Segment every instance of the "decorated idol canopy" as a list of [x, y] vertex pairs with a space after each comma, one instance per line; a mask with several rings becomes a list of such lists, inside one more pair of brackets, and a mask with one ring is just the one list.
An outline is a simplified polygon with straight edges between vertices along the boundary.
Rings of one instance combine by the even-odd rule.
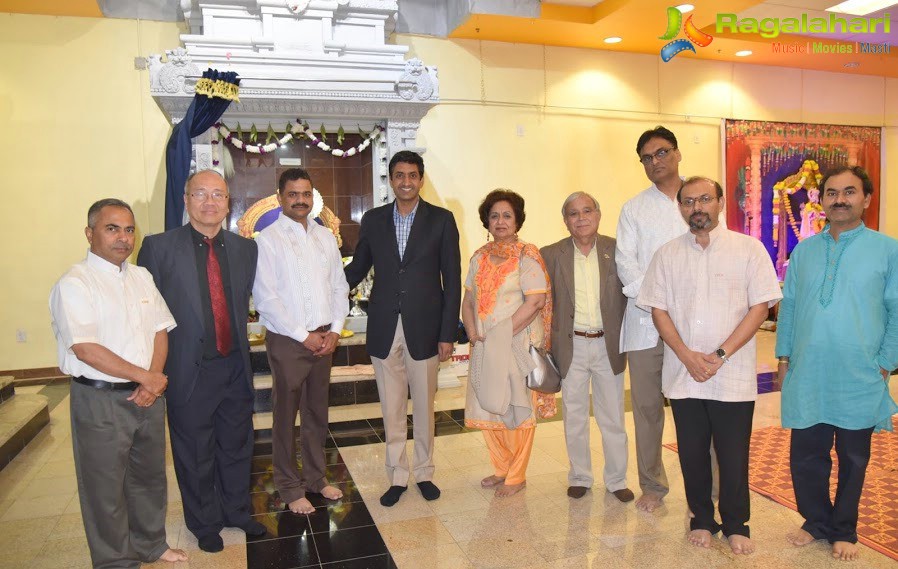
[[[405, 148], [415, 149], [419, 121], [439, 99], [437, 71], [417, 59], [406, 59], [407, 47], [386, 43], [395, 26], [398, 0], [181, 0], [181, 12], [190, 32], [181, 35], [182, 45], [148, 57], [152, 96], [175, 127], [167, 147], [166, 164], [167, 177], [166, 228], [180, 224], [183, 212], [182, 188], [190, 171], [212, 168], [224, 172], [221, 146], [228, 145], [233, 152], [263, 155], [299, 138], [338, 159], [371, 151], [371, 189], [373, 206], [392, 200], [385, 166], [392, 153]], [[353, 146], [341, 146], [343, 129], [350, 127], [361, 136]]]

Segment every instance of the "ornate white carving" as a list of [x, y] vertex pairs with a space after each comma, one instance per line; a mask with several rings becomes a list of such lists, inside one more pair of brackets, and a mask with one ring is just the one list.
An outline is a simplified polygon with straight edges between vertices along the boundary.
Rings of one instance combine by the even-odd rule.
[[417, 58], [406, 61], [404, 74], [396, 81], [396, 90], [400, 97], [406, 100], [410, 100], [415, 99], [423, 101], [429, 100], [434, 95], [434, 82], [431, 78], [430, 74], [421, 60]]
[[301, 15], [309, 6], [311, 0], [285, 0], [286, 5], [288, 9], [294, 14]]
[[151, 76], [151, 81], [159, 91], [170, 94], [182, 94], [193, 96], [197, 80], [201, 73], [199, 67], [193, 63], [191, 58], [183, 47], [166, 51], [167, 63], [162, 63], [161, 56], [153, 54], [148, 59]]

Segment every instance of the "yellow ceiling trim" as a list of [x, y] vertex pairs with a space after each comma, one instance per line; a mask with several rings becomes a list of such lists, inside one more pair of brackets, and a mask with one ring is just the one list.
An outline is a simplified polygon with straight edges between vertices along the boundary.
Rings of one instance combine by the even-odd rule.
[[102, 18], [103, 14], [95, 0], [0, 0], [0, 12], [42, 15], [86, 17]]

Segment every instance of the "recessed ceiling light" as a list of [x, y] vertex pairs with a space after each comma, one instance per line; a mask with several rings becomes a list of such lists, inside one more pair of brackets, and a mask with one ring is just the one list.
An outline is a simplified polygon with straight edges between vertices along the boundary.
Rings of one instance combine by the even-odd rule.
[[825, 9], [827, 11], [862, 16], [884, 9], [895, 4], [894, 0], [847, 0]]
[[694, 10], [694, 5], [690, 4], [683, 4], [676, 6], [676, 9], [680, 11], [682, 13], [686, 13], [690, 12]]
[[608, 44], [614, 44], [619, 43], [622, 41], [622, 37], [612, 36], [610, 37], [606, 37], [603, 41]]
[[860, 64], [859, 62], [849, 62], [842, 65], [846, 68], [857, 68], [861, 65]]
[[740, 50], [742, 51], [738, 51], [734, 54], [738, 57], [744, 57], [752, 55], [754, 53], [750, 50]]

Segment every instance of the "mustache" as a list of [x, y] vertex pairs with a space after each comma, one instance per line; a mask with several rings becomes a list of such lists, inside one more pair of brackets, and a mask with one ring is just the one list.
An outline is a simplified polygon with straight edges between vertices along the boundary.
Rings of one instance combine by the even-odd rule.
[[834, 209], [838, 208], [847, 209], [850, 207], [849, 204], [833, 204], [831, 207]]
[[312, 207], [308, 204], [307, 204], [300, 202], [290, 207], [295, 208], [309, 208]]

